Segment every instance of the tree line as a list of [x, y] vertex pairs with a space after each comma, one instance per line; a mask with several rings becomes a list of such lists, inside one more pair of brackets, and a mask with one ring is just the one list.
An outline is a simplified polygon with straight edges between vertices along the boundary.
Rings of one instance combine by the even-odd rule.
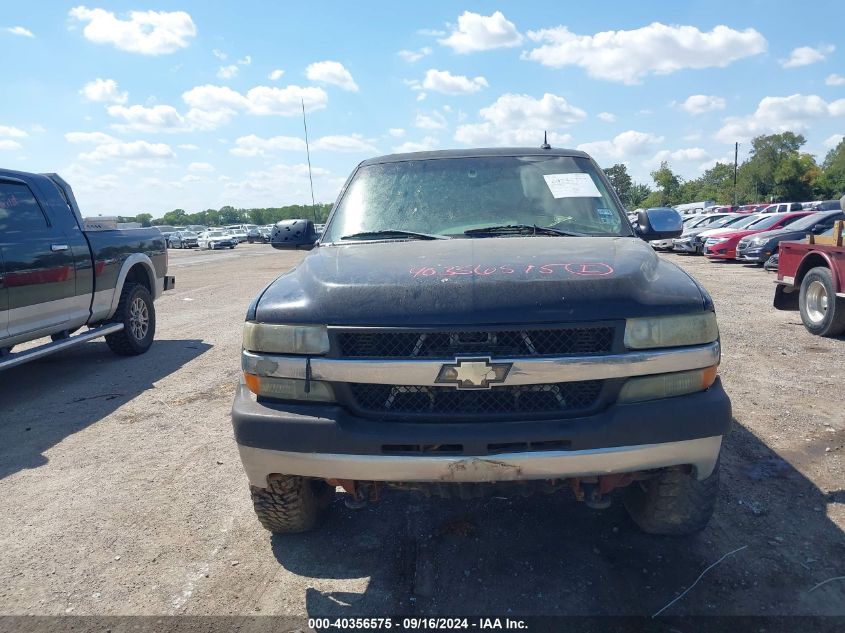
[[133, 217], [129, 216], [121, 216], [117, 219], [121, 222], [138, 222], [145, 227], [162, 225], [173, 226], [199, 225], [206, 226], [223, 226], [237, 224], [251, 224], [262, 225], [273, 224], [281, 220], [306, 218], [312, 219], [317, 223], [325, 223], [332, 205], [323, 203], [315, 205], [289, 205], [280, 207], [260, 208], [237, 208], [230, 206], [224, 206], [219, 209], [208, 209], [194, 213], [189, 213], [182, 209], [177, 209], [167, 212], [160, 218], [155, 218], [149, 213], [140, 213]]
[[[736, 204], [744, 204], [789, 201], [806, 201], [822, 199], [839, 199], [845, 192], [845, 139], [827, 153], [820, 165], [811, 154], [800, 151], [806, 142], [805, 136], [791, 132], [758, 136], [752, 140], [749, 157], [738, 166], [736, 177]], [[625, 205], [629, 209], [668, 206], [696, 201], [713, 200], [718, 204], [734, 204], [734, 164], [718, 163], [695, 179], [685, 180], [674, 172], [665, 160], [651, 175], [655, 187], [633, 182], [624, 164], [616, 164], [604, 170]]]

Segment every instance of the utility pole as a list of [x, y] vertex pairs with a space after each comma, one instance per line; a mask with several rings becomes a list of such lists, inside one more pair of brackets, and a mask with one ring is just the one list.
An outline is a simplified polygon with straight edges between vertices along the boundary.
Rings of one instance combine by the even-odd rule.
[[310, 156], [307, 128], [304, 105], [304, 99], [301, 98], [301, 102], [306, 146], [308, 169], [312, 203], [312, 213], [315, 225], [317, 223], [316, 208], [314, 195], [312, 173], [311, 169]]
[[735, 144], [735, 158], [734, 165], [733, 188], [733, 205], [736, 206], [737, 204], [737, 180], [738, 158], [738, 141]]

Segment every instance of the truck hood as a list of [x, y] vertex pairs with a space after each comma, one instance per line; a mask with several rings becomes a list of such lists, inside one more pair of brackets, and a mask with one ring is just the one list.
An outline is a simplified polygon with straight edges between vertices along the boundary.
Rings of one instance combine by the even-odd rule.
[[645, 242], [635, 238], [505, 237], [421, 241], [379, 242], [321, 246], [309, 253], [297, 267], [280, 276], [266, 288], [255, 308], [255, 320], [262, 322], [293, 323], [323, 323], [331, 325], [411, 326], [544, 323], [622, 319], [628, 317], [703, 311], [706, 301], [696, 282], [678, 267], [659, 258]]

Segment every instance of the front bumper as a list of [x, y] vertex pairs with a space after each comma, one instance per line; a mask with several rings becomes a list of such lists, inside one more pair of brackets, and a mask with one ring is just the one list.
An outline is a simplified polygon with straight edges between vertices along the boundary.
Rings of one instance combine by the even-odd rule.
[[556, 478], [636, 471], [682, 464], [693, 464], [700, 478], [709, 475], [718, 454], [721, 437], [728, 432], [731, 422], [730, 402], [718, 378], [710, 389], [690, 395], [625, 405], [613, 405], [593, 415], [568, 419], [441, 423], [435, 417], [422, 423], [361, 418], [336, 405], [260, 401], [241, 383], [235, 398], [232, 413], [234, 432], [251, 485], [265, 487], [268, 474], [279, 473], [313, 477], [381, 481], [488, 481]]
[[751, 246], [746, 248], [737, 247], [736, 254], [736, 259], [743, 261], [746, 261], [758, 263], [763, 263], [768, 260], [772, 253], [771, 249], [768, 249], [764, 246]]
[[703, 254], [709, 258], [722, 259], [734, 259], [736, 255], [735, 248], [725, 243], [707, 244], [706, 242], [703, 249]]
[[488, 482], [556, 479], [636, 472], [682, 464], [693, 466], [697, 479], [704, 479], [713, 472], [720, 451], [722, 436], [667, 443], [577, 451], [553, 451], [526, 453], [509, 453], [480, 457], [446, 456], [380, 456], [284, 452], [239, 445], [239, 450], [250, 484], [257, 487], [266, 487], [268, 474], [280, 473], [327, 479], [400, 482]]
[[696, 247], [694, 239], [690, 238], [691, 239], [680, 238], [682, 239], [673, 239], [673, 247], [675, 251], [691, 253], [696, 253]]
[[673, 246], [673, 239], [667, 239], [665, 240], [658, 240], [650, 241], [649, 243], [653, 248], [666, 249], [672, 250]]

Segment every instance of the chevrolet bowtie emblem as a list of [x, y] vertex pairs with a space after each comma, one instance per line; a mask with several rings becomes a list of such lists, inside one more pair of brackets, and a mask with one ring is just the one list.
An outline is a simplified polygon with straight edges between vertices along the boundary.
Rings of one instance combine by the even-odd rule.
[[491, 385], [504, 382], [512, 366], [512, 363], [495, 363], [489, 358], [476, 358], [456, 359], [455, 363], [443, 364], [435, 381], [439, 384], [453, 384], [458, 389], [490, 389]]

